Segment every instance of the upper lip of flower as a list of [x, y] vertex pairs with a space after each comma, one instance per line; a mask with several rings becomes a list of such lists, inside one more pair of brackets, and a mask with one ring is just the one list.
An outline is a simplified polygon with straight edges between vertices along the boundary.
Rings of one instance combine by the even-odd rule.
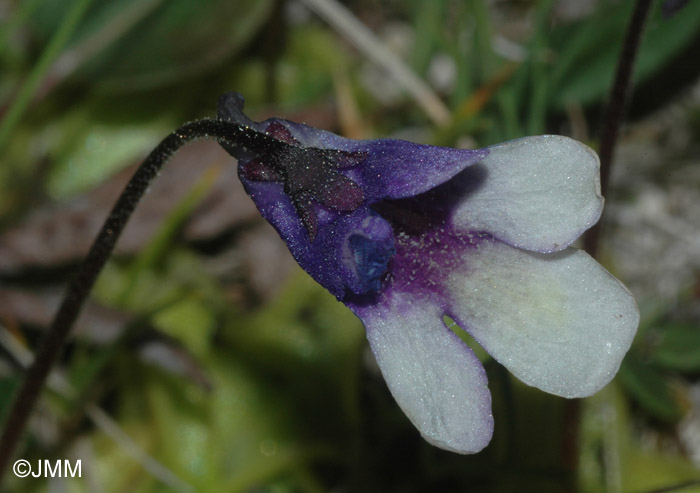
[[485, 371], [468, 347], [446, 327], [441, 317], [448, 315], [470, 333], [490, 354], [526, 383], [567, 398], [594, 394], [613, 377], [635, 334], [639, 314], [633, 298], [623, 285], [583, 252], [567, 247], [599, 219], [602, 207], [596, 154], [584, 145], [565, 137], [545, 136], [525, 138], [478, 150], [460, 150], [427, 146], [389, 139], [354, 141], [299, 124], [275, 119], [254, 123], [242, 113], [242, 98], [229, 94], [220, 100], [220, 116], [268, 134], [283, 143], [283, 151], [254, 151], [230, 145], [226, 148], [239, 159], [240, 178], [264, 217], [276, 228], [301, 266], [363, 320], [370, 344], [394, 397], [426, 439], [440, 447], [463, 453], [476, 452], [489, 442], [493, 427]]
[[[449, 180], [468, 166], [477, 162], [486, 155], [487, 150], [462, 150], [421, 145], [399, 140], [385, 139], [358, 141], [344, 138], [297, 123], [276, 119], [259, 122], [252, 121], [242, 112], [243, 100], [238, 94], [230, 93], [221, 97], [219, 104], [219, 117], [254, 129], [267, 137], [256, 149], [226, 142], [222, 143], [228, 151], [239, 159], [239, 175], [264, 216], [273, 224], [287, 241], [294, 256], [309, 273], [341, 300], [377, 291], [388, 270], [388, 264], [394, 251], [393, 233], [389, 224], [376, 211], [382, 201], [410, 197], [424, 193]], [[348, 238], [366, 235], [360, 226], [367, 220], [374, 226], [374, 244], [356, 241], [350, 246]], [[316, 238], [322, 225], [335, 238]], [[325, 259], [322, 267], [317, 261], [317, 257]], [[304, 236], [298, 225], [303, 226]]]
[[305, 227], [311, 241], [315, 240], [318, 218], [313, 206], [313, 202], [337, 211], [352, 212], [361, 206], [365, 200], [364, 193], [358, 184], [340, 172], [341, 169], [359, 166], [367, 157], [367, 152], [351, 152], [302, 146], [280, 122], [271, 122], [264, 131], [276, 139], [279, 145], [272, 145], [256, 159], [241, 162], [241, 176], [250, 181], [270, 181], [279, 182], [284, 185], [284, 192], [291, 200], [298, 215]]

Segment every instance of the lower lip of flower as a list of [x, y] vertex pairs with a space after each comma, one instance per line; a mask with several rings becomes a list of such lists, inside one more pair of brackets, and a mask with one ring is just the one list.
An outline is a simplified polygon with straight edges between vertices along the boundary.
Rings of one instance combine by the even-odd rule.
[[409, 291], [418, 295], [434, 295], [437, 300], [446, 298], [442, 292], [445, 279], [449, 278], [451, 272], [463, 267], [465, 252], [478, 248], [482, 242], [494, 240], [489, 234], [478, 232], [458, 234], [444, 226], [439, 226], [417, 235], [411, 235], [401, 232], [396, 237], [396, 254], [391, 261], [391, 280], [394, 287], [403, 291]]

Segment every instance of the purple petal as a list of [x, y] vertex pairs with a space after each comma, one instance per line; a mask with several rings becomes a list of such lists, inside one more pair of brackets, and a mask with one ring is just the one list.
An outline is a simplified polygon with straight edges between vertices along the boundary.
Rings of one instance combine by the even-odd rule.
[[[220, 98], [218, 112], [220, 118], [229, 120], [265, 133], [287, 144], [297, 144], [302, 147], [344, 152], [325, 156], [324, 161], [359, 186], [362, 192], [365, 205], [371, 205], [383, 199], [397, 199], [415, 196], [446, 182], [469, 166], [482, 160], [488, 153], [487, 149], [469, 150], [430, 146], [394, 139], [358, 140], [349, 139], [302, 124], [274, 118], [261, 122], [253, 122], [243, 112], [243, 98], [235, 93], [227, 93]], [[241, 156], [242, 151], [226, 144], [228, 150], [235, 156], [250, 159], [255, 156]], [[299, 181], [299, 176], [291, 177], [291, 182]], [[344, 201], [355, 203], [352, 197]], [[343, 195], [350, 195], [347, 190], [343, 190]], [[332, 176], [329, 169], [325, 176]]]
[[295, 139], [305, 146], [346, 151], [353, 153], [366, 153], [367, 157], [356, 167], [344, 169], [344, 173], [363, 188], [368, 205], [383, 199], [395, 199], [409, 197], [423, 193], [447, 181], [469, 166], [478, 162], [488, 154], [488, 149], [466, 150], [424, 145], [396, 139], [354, 140], [341, 137], [332, 133], [285, 120], [274, 120], [286, 126], [291, 132]]
[[250, 181], [242, 177], [245, 188], [262, 214], [276, 229], [301, 267], [339, 299], [345, 299], [349, 294], [360, 295], [378, 290], [388, 269], [389, 260], [394, 253], [394, 237], [390, 224], [368, 208], [362, 207], [350, 213], [339, 213], [312, 201], [304, 206], [313, 209], [315, 236], [311, 238], [291, 199], [284, 192], [283, 185], [275, 182], [260, 182]]

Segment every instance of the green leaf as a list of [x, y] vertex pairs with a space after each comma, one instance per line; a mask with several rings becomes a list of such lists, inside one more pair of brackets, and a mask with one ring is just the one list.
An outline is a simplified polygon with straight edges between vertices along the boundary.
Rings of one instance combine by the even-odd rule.
[[[560, 110], [571, 102], [590, 104], [606, 97], [614, 75], [623, 39], [631, 13], [633, 2], [619, 2], [599, 9], [593, 16], [577, 24], [562, 26], [553, 33], [551, 46], [557, 50], [557, 59], [552, 72], [552, 105]], [[658, 7], [648, 22], [638, 57], [635, 72], [635, 81], [642, 81], [662, 69], [665, 64], [672, 60], [674, 55], [693, 39], [700, 28], [700, 2], [690, 2], [680, 14], [668, 19], [661, 18]]]
[[316, 368], [321, 364], [333, 369], [342, 363], [337, 358], [349, 352], [354, 352], [363, 339], [359, 321], [349, 310], [308, 276], [301, 273], [297, 276], [293, 277], [277, 297], [248, 319], [238, 323], [227, 333], [233, 340], [236, 347], [245, 346], [244, 353], [252, 352], [267, 360], [264, 364], [269, 368], [277, 367], [286, 371], [302, 368]]
[[218, 168], [211, 168], [196, 182], [194, 186], [163, 222], [157, 233], [148, 245], [137, 257], [130, 268], [129, 276], [129, 284], [122, 293], [119, 305], [127, 305], [141, 273], [157, 267], [160, 261], [165, 258], [172, 245], [176, 243], [176, 237], [179, 232], [197, 206], [210, 190], [220, 171]]
[[695, 372], [700, 371], [700, 326], [694, 325], [679, 324], [670, 326], [664, 328], [660, 335], [660, 340], [652, 356], [654, 363], [667, 369], [685, 372]]
[[554, 105], [559, 108], [570, 102], [576, 102], [584, 104], [599, 100], [606, 94], [610, 86], [624, 33], [625, 26], [630, 14], [632, 2], [621, 2], [617, 5], [600, 8], [590, 17], [579, 23], [560, 27], [552, 33], [551, 44], [556, 50], [557, 60], [552, 71], [552, 83], [556, 90], [553, 101]]
[[[20, 380], [18, 376], [4, 376], [0, 381], [0, 421], [4, 421], [5, 414], [9, 409], [9, 407], [13, 400], [15, 392], [19, 386]], [[3, 327], [2, 330], [6, 330]]]
[[446, 4], [445, 0], [434, 0], [430, 2], [414, 1], [412, 7], [415, 44], [412, 51], [412, 64], [418, 74], [423, 74], [427, 71], [430, 61], [436, 50], [443, 28], [444, 19]]
[[[579, 491], [635, 492], [654, 491], [677, 486], [700, 477], [700, 470], [685, 457], [667, 447], [661, 452], [656, 448], [665, 441], [661, 438], [656, 445], [649, 439], [647, 434], [640, 434], [639, 421], [631, 417], [627, 399], [620, 386], [614, 382], [597, 394], [582, 401], [579, 467]], [[677, 491], [696, 491], [696, 489], [684, 489], [678, 488]], [[625, 361], [623, 368], [627, 366]]]
[[683, 485], [690, 482], [697, 482], [700, 475], [700, 470], [689, 460], [682, 456], [670, 453], [663, 454], [656, 452], [631, 450], [623, 469], [624, 491], [673, 491], [690, 493], [698, 490], [698, 484]]
[[330, 427], [326, 431], [336, 435], [338, 440], [347, 438], [347, 429], [357, 424], [358, 414], [358, 392], [361, 352], [364, 342], [364, 332], [358, 319], [343, 305], [307, 275], [300, 272], [298, 276], [293, 277], [276, 298], [249, 317], [237, 320], [225, 331], [224, 335], [242, 358], [250, 359], [252, 364], [262, 373], [271, 374], [287, 388], [294, 388], [298, 407], [302, 407], [307, 418], [314, 416], [322, 409], [322, 416], [331, 415], [335, 417], [331, 420], [326, 420], [319, 416], [315, 427], [314, 434], [324, 427]]
[[619, 380], [635, 400], [648, 412], [655, 417], [668, 422], [675, 422], [683, 416], [683, 411], [678, 400], [675, 395], [669, 380], [664, 373], [647, 362], [643, 361], [634, 352], [630, 352], [625, 359], [618, 374]]
[[443, 320], [444, 324], [464, 342], [474, 353], [479, 360], [484, 363], [492, 359], [491, 355], [487, 353], [485, 349], [477, 342], [473, 338], [469, 333], [458, 325], [454, 320], [447, 316], [443, 316]]
[[156, 120], [110, 123], [102, 121], [95, 121], [91, 111], [86, 111], [81, 108], [60, 118], [52, 123], [45, 133], [54, 162], [48, 182], [48, 194], [56, 199], [66, 198], [95, 185], [144, 154], [142, 150], [152, 147], [172, 130], [174, 126], [173, 121], [167, 116]]
[[[78, 55], [89, 54], [73, 76], [79, 79], [86, 80], [103, 89], [122, 91], [152, 89], [210, 69], [222, 63], [248, 42], [267, 18], [272, 4], [272, 0], [209, 0], [197, 2], [186, 0], [119, 0], [99, 3], [88, 12], [88, 16], [73, 40], [73, 47]], [[35, 30], [45, 34], [53, 30], [55, 22], [60, 19], [65, 2], [61, 0], [47, 0], [35, 17]]]

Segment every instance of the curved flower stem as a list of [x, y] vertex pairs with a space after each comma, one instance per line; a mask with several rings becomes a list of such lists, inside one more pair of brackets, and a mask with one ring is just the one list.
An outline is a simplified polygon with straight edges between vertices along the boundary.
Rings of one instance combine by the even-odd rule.
[[[607, 192], [614, 151], [631, 86], [631, 79], [645, 24], [652, 2], [651, 0], [637, 0], [628, 27], [623, 44], [603, 123], [599, 150], [600, 164], [601, 192], [604, 197]], [[598, 252], [600, 231], [602, 220], [595, 225], [584, 236], [584, 248], [591, 256], [597, 257]]]
[[12, 456], [55, 360], [59, 356], [72, 327], [98, 276], [112, 252], [119, 237], [136, 206], [166, 161], [183, 145], [201, 138], [215, 138], [229, 142], [234, 145], [258, 149], [269, 143], [270, 138], [251, 129], [228, 121], [205, 119], [185, 124], [165, 138], [147, 157], [126, 186], [106, 220], [77, 273], [68, 286], [59, 309], [17, 394], [4, 425], [0, 441], [0, 480]]

